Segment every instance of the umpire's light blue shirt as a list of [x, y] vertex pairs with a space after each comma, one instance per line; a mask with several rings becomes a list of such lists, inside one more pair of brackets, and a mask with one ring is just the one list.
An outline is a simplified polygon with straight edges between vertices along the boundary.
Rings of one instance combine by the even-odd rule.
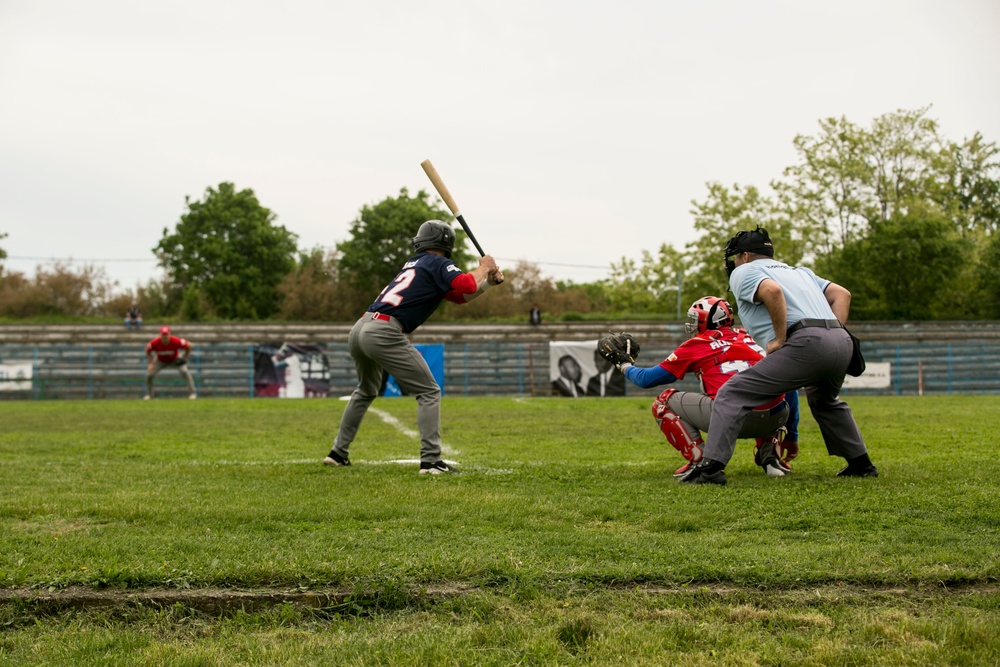
[[768, 278], [773, 279], [782, 288], [787, 308], [787, 327], [805, 318], [832, 320], [836, 318], [823, 293], [831, 281], [817, 277], [809, 268], [791, 266], [770, 258], [743, 263], [735, 268], [730, 277], [730, 288], [736, 298], [739, 317], [743, 325], [762, 348], [776, 337], [769, 312], [762, 302], [754, 298], [762, 281]]

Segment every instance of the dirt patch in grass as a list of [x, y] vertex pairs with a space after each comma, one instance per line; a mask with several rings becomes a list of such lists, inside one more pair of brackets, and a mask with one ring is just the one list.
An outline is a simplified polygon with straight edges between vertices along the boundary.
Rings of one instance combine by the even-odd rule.
[[[299, 589], [284, 590], [272, 589], [240, 590], [219, 588], [199, 589], [156, 589], [134, 590], [70, 587], [55, 590], [27, 589], [0, 590], [0, 606], [19, 607], [22, 611], [38, 615], [48, 615], [70, 610], [91, 610], [140, 607], [167, 608], [177, 605], [211, 615], [229, 615], [239, 611], [254, 612], [284, 605], [349, 614], [377, 608], [399, 608], [418, 603], [465, 595], [482, 590], [466, 584], [450, 584], [410, 591], [401, 597], [398, 590], [390, 601], [379, 591]], [[957, 595], [998, 593], [998, 584], [972, 584], [948, 587], [936, 585], [869, 587], [835, 584], [828, 584], [790, 588], [767, 588], [688, 584], [673, 586], [613, 586], [608, 589], [648, 595], [680, 595], [703, 594], [727, 598], [737, 595], [759, 596], [764, 595], [795, 603], [808, 599], [889, 598], [936, 598]]]
[[[27, 612], [39, 615], [48, 615], [70, 610], [86, 611], [104, 609], [145, 607], [168, 608], [178, 605], [210, 615], [229, 615], [239, 611], [254, 612], [288, 604], [300, 607], [321, 610], [341, 611], [348, 614], [375, 607], [394, 606], [406, 606], [406, 600], [401, 601], [398, 596], [387, 606], [381, 593], [352, 590], [285, 590], [263, 589], [256, 590], [210, 589], [150, 589], [138, 591], [117, 589], [98, 590], [81, 587], [53, 590], [14, 589], [0, 591], [0, 606], [16, 606]], [[458, 596], [471, 591], [470, 586], [452, 585], [412, 591], [407, 597], [413, 600], [421, 599], [425, 600]]]

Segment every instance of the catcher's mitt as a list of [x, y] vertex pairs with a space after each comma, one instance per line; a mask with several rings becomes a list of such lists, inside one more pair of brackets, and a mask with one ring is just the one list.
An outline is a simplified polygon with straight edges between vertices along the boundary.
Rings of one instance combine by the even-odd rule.
[[610, 361], [619, 369], [623, 363], [634, 364], [635, 360], [639, 354], [640, 346], [635, 337], [628, 333], [624, 332], [616, 334], [609, 332], [609, 335], [598, 341], [598, 350], [601, 356]]

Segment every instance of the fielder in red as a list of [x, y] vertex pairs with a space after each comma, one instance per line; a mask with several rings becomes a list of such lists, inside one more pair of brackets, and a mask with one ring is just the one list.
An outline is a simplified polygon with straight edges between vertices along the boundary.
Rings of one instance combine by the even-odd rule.
[[187, 360], [191, 350], [191, 345], [189, 341], [183, 338], [172, 336], [169, 326], [162, 326], [160, 330], [160, 336], [147, 343], [145, 350], [148, 363], [146, 377], [147, 392], [143, 400], [151, 400], [154, 395], [153, 385], [155, 376], [163, 369], [169, 367], [177, 368], [187, 384], [189, 392], [189, 399], [196, 399], [197, 395], [193, 378], [187, 366]]
[[[688, 462], [673, 474], [680, 477], [695, 463], [701, 459], [704, 442], [701, 434], [709, 430], [713, 401], [718, 391], [735, 374], [752, 366], [763, 358], [763, 351], [745, 330], [734, 327], [732, 309], [726, 300], [709, 295], [696, 301], [689, 309], [687, 331], [694, 336], [683, 343], [666, 359], [656, 366], [643, 369], [627, 363], [621, 364], [621, 370], [629, 381], [642, 388], [674, 383], [690, 372], [696, 374], [702, 385], [703, 393], [687, 392], [671, 388], [662, 392], [652, 405], [653, 416], [667, 440]], [[754, 409], [744, 424], [738, 437], [756, 439], [755, 462], [770, 476], [782, 476], [791, 471], [788, 462], [799, 452], [797, 443], [783, 441], [786, 422], [797, 422], [798, 396], [793, 392], [763, 404]]]

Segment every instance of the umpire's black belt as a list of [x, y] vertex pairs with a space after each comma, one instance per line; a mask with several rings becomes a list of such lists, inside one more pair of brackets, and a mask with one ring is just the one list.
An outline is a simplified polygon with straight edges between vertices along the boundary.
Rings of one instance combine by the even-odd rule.
[[788, 327], [786, 333], [786, 337], [803, 328], [817, 328], [835, 329], [844, 328], [843, 324], [838, 319], [828, 320], [805, 318]]

